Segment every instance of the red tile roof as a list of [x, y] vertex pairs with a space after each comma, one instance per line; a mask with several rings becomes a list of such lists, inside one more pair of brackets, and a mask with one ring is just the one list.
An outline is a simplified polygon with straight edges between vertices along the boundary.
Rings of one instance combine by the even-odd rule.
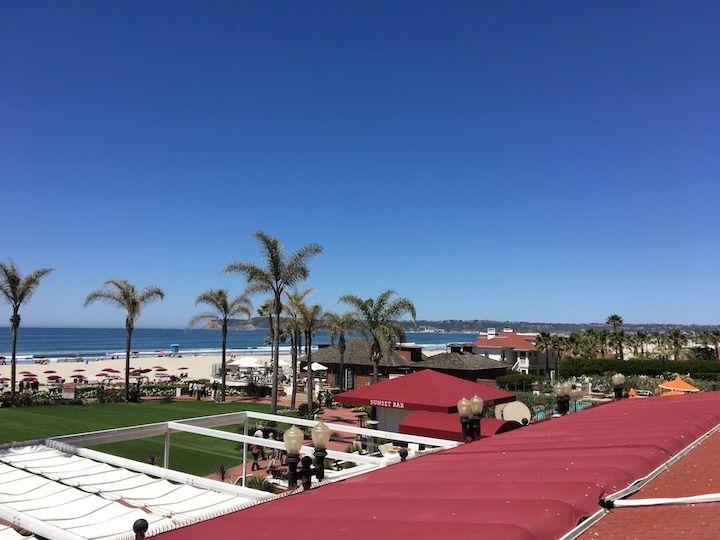
[[531, 336], [522, 336], [518, 335], [514, 332], [501, 332], [490, 338], [485, 334], [480, 334], [475, 342], [473, 342], [473, 346], [477, 347], [486, 348], [511, 349], [525, 351], [535, 350]]
[[668, 399], [657, 398], [622, 400], [529, 426], [315, 489], [310, 492], [290, 496], [160, 535], [161, 540], [186, 540], [204, 538], [231, 540], [241, 535], [257, 540], [281, 538], [289, 534], [296, 540], [313, 540], [320, 536], [348, 539], [387, 538], [439, 539], [501, 538], [505, 540], [557, 539], [599, 508], [598, 498], [627, 486], [660, 465], [720, 422], [720, 392], [709, 392]]
[[457, 401], [464, 396], [469, 399], [478, 394], [487, 405], [515, 401], [515, 395], [488, 385], [473, 382], [429, 369], [424, 370], [355, 389], [336, 395], [333, 400], [350, 405], [370, 405], [409, 410], [422, 410], [448, 413], [457, 411]]

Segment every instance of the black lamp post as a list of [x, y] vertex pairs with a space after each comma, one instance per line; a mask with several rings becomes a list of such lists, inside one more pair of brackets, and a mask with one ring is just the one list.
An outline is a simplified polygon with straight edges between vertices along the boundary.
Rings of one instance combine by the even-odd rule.
[[459, 400], [457, 404], [458, 413], [459, 413], [462, 431], [462, 437], [465, 442], [471, 442], [480, 438], [481, 432], [480, 426], [481, 416], [484, 404], [482, 399], [476, 395], [470, 400], [464, 397]]
[[553, 390], [556, 395], [557, 407], [558, 414], [563, 415], [568, 414], [570, 407], [570, 401], [571, 385], [566, 382], [564, 383], [558, 383], [554, 386]]
[[[304, 438], [302, 431], [293, 426], [285, 432], [283, 439], [287, 453], [288, 475], [288, 486], [291, 490], [297, 487], [298, 479], [300, 479], [304, 490], [310, 490], [313, 475], [321, 482], [324, 478], [324, 463], [327, 455], [326, 446], [330, 438], [331, 431], [322, 420], [312, 428], [311, 434], [314, 445], [314, 460], [315, 464], [313, 467], [313, 457], [305, 456], [301, 459], [299, 454]], [[297, 465], [301, 465], [299, 471]]]
[[612, 385], [613, 383], [614, 397], [617, 401], [618, 400], [623, 398], [624, 387], [625, 379], [626, 379], [624, 375], [620, 373], [617, 373], [611, 377]]

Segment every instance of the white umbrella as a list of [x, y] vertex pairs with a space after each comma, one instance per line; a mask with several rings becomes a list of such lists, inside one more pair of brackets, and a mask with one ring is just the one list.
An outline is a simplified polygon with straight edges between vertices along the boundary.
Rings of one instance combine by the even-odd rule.
[[255, 357], [249, 356], [242, 356], [231, 361], [228, 365], [231, 366], [235, 366], [243, 368], [256, 368], [265, 367], [265, 362]]
[[[313, 362], [311, 365], [312, 371], [325, 371], [329, 368], [317, 362]], [[304, 367], [303, 370], [307, 372], [307, 367]]]

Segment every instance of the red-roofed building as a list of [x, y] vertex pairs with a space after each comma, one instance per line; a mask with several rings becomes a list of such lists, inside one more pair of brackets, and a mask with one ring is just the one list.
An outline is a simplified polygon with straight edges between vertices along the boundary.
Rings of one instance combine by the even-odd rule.
[[[480, 333], [476, 341], [472, 343], [473, 353], [511, 364], [514, 370], [526, 373], [544, 375], [547, 369], [545, 354], [538, 351], [535, 346], [536, 333], [518, 333], [511, 329], [504, 329], [498, 333], [495, 329], [491, 328], [486, 332]], [[551, 354], [548, 359], [549, 369], [555, 369], [556, 363], [555, 357]]]

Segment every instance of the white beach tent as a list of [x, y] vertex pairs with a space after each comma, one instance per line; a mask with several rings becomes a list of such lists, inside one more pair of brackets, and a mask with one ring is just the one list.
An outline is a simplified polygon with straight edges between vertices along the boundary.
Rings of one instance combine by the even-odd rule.
[[[327, 371], [328, 367], [324, 365], [317, 362], [313, 362], [311, 365], [312, 371]], [[302, 370], [307, 371], [307, 367], [304, 367]]]
[[264, 361], [258, 358], [251, 356], [242, 356], [235, 359], [228, 364], [230, 366], [234, 366], [242, 368], [258, 368], [267, 367]]

